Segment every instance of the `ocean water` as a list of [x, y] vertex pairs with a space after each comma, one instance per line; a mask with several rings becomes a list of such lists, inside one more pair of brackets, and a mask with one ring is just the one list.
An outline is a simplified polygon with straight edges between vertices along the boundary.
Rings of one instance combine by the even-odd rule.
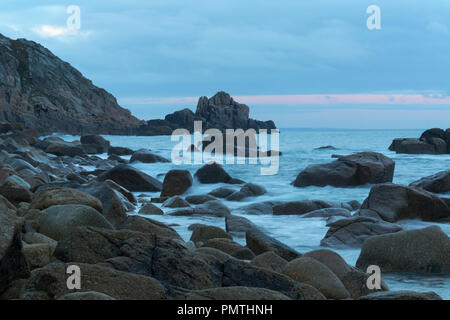
[[[348, 188], [318, 187], [296, 188], [290, 185], [300, 171], [311, 164], [330, 162], [332, 153], [345, 155], [362, 151], [373, 151], [382, 153], [396, 161], [394, 183], [406, 185], [422, 177], [444, 170], [450, 169], [450, 155], [401, 155], [387, 150], [394, 138], [407, 137], [419, 137], [423, 130], [386, 130], [280, 129], [280, 151], [284, 154], [280, 157], [279, 170], [276, 175], [266, 176], [261, 175], [261, 164], [223, 164], [225, 170], [233, 177], [263, 185], [268, 191], [266, 195], [237, 202], [226, 201], [226, 205], [233, 209], [252, 203], [270, 200], [277, 201], [288, 201], [314, 199], [343, 202], [353, 200], [364, 201], [370, 190], [370, 185]], [[274, 237], [301, 252], [305, 252], [320, 248], [320, 241], [324, 236], [328, 229], [325, 225], [325, 218], [304, 218], [297, 216], [249, 215], [244, 216], [263, 228]], [[383, 279], [392, 290], [434, 291], [446, 299], [450, 299], [450, 275], [383, 274]], [[114, 146], [122, 146], [134, 149], [147, 148], [169, 159], [173, 148], [177, 143], [172, 141], [170, 136], [144, 137], [116, 136], [104, 136]], [[200, 217], [175, 217], [165, 215], [151, 217], [173, 226], [185, 240], [189, 240], [191, 232], [186, 229], [193, 223], [204, 223], [225, 228], [224, 218]], [[136, 162], [135, 167], [161, 180], [164, 173], [173, 168], [189, 170], [193, 174], [202, 164], [189, 164], [175, 165], [171, 163], [141, 164]], [[223, 184], [203, 185], [195, 181], [193, 186], [188, 191], [186, 195], [205, 194]], [[349, 264], [354, 265], [360, 253], [360, 249], [336, 250]], [[435, 224], [414, 220], [400, 222], [407, 229], [413, 229]], [[439, 226], [450, 236], [450, 224], [439, 223]], [[338, 150], [315, 150], [316, 147], [333, 145]], [[80, 138], [74, 136], [58, 135], [68, 141]], [[236, 239], [237, 241], [245, 245], [245, 239]], [[159, 196], [155, 193], [148, 193], [149, 196]]]

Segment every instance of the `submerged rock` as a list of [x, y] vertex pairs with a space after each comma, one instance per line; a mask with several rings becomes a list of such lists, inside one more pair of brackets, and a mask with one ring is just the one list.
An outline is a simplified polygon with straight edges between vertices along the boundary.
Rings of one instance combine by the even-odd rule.
[[170, 162], [169, 160], [161, 156], [157, 155], [146, 149], [141, 149], [135, 152], [134, 152], [130, 160], [130, 163], [138, 162], [147, 163], [154, 163], [161, 162], [166, 163]]

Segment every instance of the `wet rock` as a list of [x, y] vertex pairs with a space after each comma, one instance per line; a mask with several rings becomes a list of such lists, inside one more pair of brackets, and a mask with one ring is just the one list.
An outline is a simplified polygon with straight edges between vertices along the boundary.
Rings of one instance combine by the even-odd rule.
[[291, 215], [295, 214], [300, 215], [320, 209], [329, 208], [333, 207], [332, 204], [325, 201], [317, 200], [305, 200], [301, 201], [297, 201], [278, 203], [273, 206], [273, 215]]
[[33, 195], [27, 187], [17, 183], [10, 178], [15, 176], [12, 176], [6, 180], [0, 187], [0, 194], [13, 203], [16, 204], [23, 202], [32, 202]]
[[91, 207], [84, 205], [79, 205], [69, 204], [67, 205], [54, 205], [42, 211], [39, 220], [39, 232], [49, 237], [58, 241], [61, 237], [67, 233], [70, 233], [75, 228], [79, 226], [90, 226], [113, 229], [113, 226], [96, 210]]
[[194, 205], [201, 204], [202, 204], [209, 201], [216, 200], [216, 198], [210, 195], [192, 195], [194, 196], [189, 196], [184, 199], [191, 204], [196, 204]]
[[257, 203], [253, 203], [248, 205], [243, 206], [233, 210], [233, 213], [238, 214], [252, 214], [256, 215], [265, 214], [270, 215], [274, 214], [273, 206], [278, 205], [282, 203], [276, 203], [268, 201], [268, 202]]
[[139, 214], [148, 215], [162, 215], [164, 214], [163, 210], [162, 210], [156, 206], [150, 203], [147, 203], [143, 205], [139, 211]]
[[391, 234], [376, 236], [367, 239], [363, 246], [359, 257], [356, 264], [357, 267], [364, 270], [370, 265], [378, 265], [383, 272], [403, 272], [426, 273], [446, 273], [450, 272], [450, 238], [443, 232], [439, 226], [433, 226], [422, 229], [403, 231]]
[[130, 163], [138, 162], [147, 163], [153, 163], [162, 162], [166, 163], [170, 162], [169, 160], [153, 153], [149, 150], [145, 149], [141, 149], [133, 153], [132, 157], [130, 159]]
[[435, 193], [446, 193], [450, 192], [450, 170], [442, 171], [430, 176], [428, 176], [411, 183], [409, 186], [423, 189]]
[[331, 299], [345, 299], [350, 298], [350, 294], [339, 279], [327, 266], [312, 258], [306, 257], [302, 257], [291, 261], [282, 269], [284, 274], [299, 282], [309, 284], [316, 288], [328, 298]]
[[444, 154], [450, 152], [449, 147], [450, 140], [448, 134], [449, 130], [445, 131], [438, 128], [434, 128], [424, 131], [419, 139], [411, 138], [402, 138], [394, 139], [388, 150], [395, 151], [396, 153], [415, 154]]
[[[110, 146], [110, 142], [102, 137], [98, 135], [83, 135], [85, 136], [81, 136], [80, 141], [85, 152], [89, 154], [95, 154], [106, 153], [108, 150]], [[91, 151], [92, 152], [87, 152], [87, 151]]]
[[192, 176], [189, 171], [185, 170], [170, 170], [165, 176], [163, 183], [163, 188], [161, 193], [161, 197], [170, 196], [168, 197], [184, 194], [192, 185], [193, 180]]
[[249, 248], [257, 255], [261, 254], [268, 251], [272, 251], [284, 259], [290, 261], [301, 256], [301, 254], [286, 245], [262, 232], [262, 231], [255, 229], [251, 229], [246, 232], [246, 239], [247, 247]]
[[218, 188], [217, 188], [208, 193], [210, 195], [217, 198], [225, 198], [237, 191], [233, 188], [227, 187], [220, 187]]
[[353, 216], [355, 217], [343, 218], [327, 224], [329, 228], [325, 236], [321, 241], [321, 246], [337, 248], [361, 247], [366, 239], [372, 236], [398, 232], [404, 230], [398, 225], [368, 217]]
[[230, 209], [220, 201], [216, 200], [212, 201], [209, 201], [202, 204], [198, 205], [194, 208], [194, 214], [203, 215], [210, 215], [218, 217], [225, 217], [229, 215], [230, 213]]
[[214, 162], [214, 163], [205, 165], [196, 171], [194, 175], [200, 183], [207, 184], [223, 183], [227, 183], [230, 181], [231, 177], [222, 167], [221, 165]]
[[327, 218], [335, 216], [344, 217], [350, 217], [352, 213], [348, 210], [343, 208], [324, 208], [326, 209], [321, 209], [312, 211], [303, 215], [302, 217], [305, 218], [309, 218], [320, 217]]
[[119, 155], [117, 156], [131, 155], [135, 152], [134, 151], [128, 148], [124, 147], [114, 147], [112, 146], [108, 148], [108, 155]]
[[190, 205], [187, 201], [182, 198], [178, 196], [175, 196], [168, 199], [164, 202], [162, 206], [164, 207], [171, 208], [183, 208], [190, 207]]
[[255, 229], [260, 229], [256, 225], [246, 218], [240, 216], [232, 215], [227, 215], [225, 218], [226, 231], [228, 232], [241, 234], [239, 233], [241, 233], [245, 234], [247, 231]]
[[156, 179], [128, 165], [124, 164], [121, 164], [111, 169], [97, 177], [98, 181], [112, 180], [128, 190], [134, 192], [157, 192], [162, 190], [162, 183]]
[[226, 199], [230, 201], [240, 201], [246, 198], [260, 196], [268, 192], [267, 191], [263, 186], [262, 186], [251, 183], [246, 183], [239, 191], [235, 192], [227, 197]]
[[362, 205], [360, 211], [361, 215], [367, 215], [373, 212], [384, 220], [389, 222], [393, 222], [405, 219], [420, 219], [426, 221], [436, 221], [450, 217], [450, 209], [449, 204], [442, 198], [440, 198], [422, 189], [393, 184], [380, 184], [375, 186], [371, 189], [368, 197]]
[[45, 152], [53, 154], [59, 156], [68, 156], [72, 157], [85, 155], [84, 154], [83, 148], [79, 145], [67, 142], [54, 142], [49, 144], [47, 148], [46, 147]]
[[331, 163], [325, 164], [311, 165], [301, 172], [293, 183], [294, 187], [319, 186], [349, 187], [352, 186], [363, 185], [369, 183], [373, 184], [387, 182], [392, 182], [395, 165], [394, 161], [387, 157], [379, 153], [369, 152], [362, 152], [347, 156], [339, 156], [337, 160]]

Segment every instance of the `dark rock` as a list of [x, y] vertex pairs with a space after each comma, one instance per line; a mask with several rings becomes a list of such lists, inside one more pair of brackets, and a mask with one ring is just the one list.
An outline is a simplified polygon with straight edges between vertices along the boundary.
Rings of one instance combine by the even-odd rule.
[[37, 209], [42, 210], [50, 207], [56, 205], [69, 205], [69, 204], [89, 206], [102, 213], [103, 209], [101, 202], [97, 198], [79, 190], [74, 189], [70, 188], [62, 187], [60, 188], [51, 188], [40, 191], [34, 199], [31, 204], [30, 209]]
[[128, 148], [124, 147], [114, 147], [112, 146], [108, 148], [108, 154], [111, 155], [119, 155], [117, 156], [131, 155], [135, 152], [134, 151]]
[[22, 278], [27, 278], [29, 275], [29, 270], [22, 252], [21, 226], [16, 217], [0, 210], [0, 294], [3, 293], [14, 280]]
[[450, 170], [442, 171], [430, 176], [425, 177], [410, 184], [411, 187], [421, 188], [430, 192], [437, 193], [446, 193], [450, 192]]
[[178, 196], [175, 196], [168, 199], [164, 202], [162, 206], [164, 207], [171, 208], [189, 208], [190, 206], [190, 204], [182, 198]]
[[90, 206], [69, 204], [67, 205], [54, 205], [42, 211], [42, 212], [39, 218], [39, 228], [37, 231], [49, 237], [58, 241], [62, 236], [70, 232], [75, 228], [79, 226], [90, 226], [111, 229], [114, 227], [97, 211]]
[[248, 248], [244, 247], [244, 248], [239, 249], [231, 253], [231, 256], [241, 260], [252, 260], [255, 256], [255, 254]]
[[131, 115], [129, 111], [120, 107], [114, 97], [106, 91], [95, 86], [78, 71], [67, 63], [61, 60], [44, 47], [34, 42], [23, 39], [13, 40], [0, 35], [0, 64], [2, 71], [0, 95], [0, 102], [1, 110], [0, 121], [13, 122], [21, 122], [25, 129], [32, 129], [42, 135], [57, 132], [77, 135], [91, 133], [130, 134], [130, 128], [138, 126], [141, 122]]
[[221, 165], [214, 162], [214, 163], [205, 165], [199, 169], [197, 171], [194, 175], [200, 183], [208, 184], [221, 183], [227, 183], [232, 177], [223, 169]]
[[309, 257], [302, 257], [290, 261], [283, 269], [283, 274], [284, 274], [301, 283], [305, 283], [310, 285], [317, 289], [329, 299], [345, 299], [350, 298], [350, 294], [340, 280], [328, 267], [317, 260]]
[[337, 221], [327, 224], [329, 228], [325, 236], [321, 241], [321, 246], [337, 248], [358, 247], [362, 246], [365, 240], [372, 236], [383, 234], [399, 232], [403, 229], [398, 225], [372, 218], [366, 217], [355, 216], [353, 217], [338, 219]]
[[202, 204], [209, 201], [216, 200], [216, 198], [210, 195], [192, 195], [194, 196], [189, 196], [185, 198], [186, 201], [192, 204]]
[[239, 286], [235, 287], [225, 287], [208, 289], [193, 291], [189, 292], [187, 295], [182, 297], [183, 300], [234, 300], [279, 300], [291, 300], [290, 298], [283, 294], [279, 292], [267, 289], [261, 288], [254, 288]]
[[395, 164], [391, 159], [381, 154], [372, 152], [361, 152], [348, 156], [339, 156], [337, 160], [331, 163], [325, 164], [312, 165], [300, 172], [293, 184], [295, 187], [304, 187], [313, 185], [322, 187], [328, 185], [338, 187], [345, 187], [361, 185], [369, 183], [375, 183], [392, 182]]
[[297, 201], [278, 203], [273, 206], [273, 214], [276, 215], [294, 215], [292, 214], [300, 215], [320, 209], [329, 208], [333, 207], [333, 204], [320, 200], [305, 200], [301, 201]]
[[425, 221], [436, 221], [450, 217], [450, 203], [446, 202], [444, 198], [440, 198], [422, 189], [393, 184], [380, 184], [375, 186], [371, 189], [368, 197], [362, 205], [360, 211], [361, 215], [367, 215], [373, 212], [384, 220], [390, 222], [394, 222], [403, 219], [421, 219]]
[[[118, 271], [106, 266], [77, 263], [80, 268], [82, 279], [83, 291], [93, 291], [105, 294], [113, 298], [120, 300], [159, 300], [165, 298], [165, 290], [161, 283], [152, 277]], [[41, 269], [26, 282], [21, 292], [20, 298], [28, 300], [57, 299], [74, 292], [66, 286], [67, 278], [66, 270], [73, 263], [52, 263]]]
[[154, 192], [162, 190], [162, 183], [154, 178], [128, 165], [124, 164], [120, 164], [112, 169], [98, 176], [98, 181], [112, 180], [130, 191], [135, 192]]
[[284, 275], [260, 268], [244, 262], [238, 262], [229, 260], [224, 263], [223, 270], [223, 278], [222, 282], [224, 287], [237, 286], [264, 288], [279, 292], [295, 300], [324, 300], [324, 297], [318, 290], [311, 286], [306, 284], [300, 283]]
[[135, 231], [167, 238], [181, 240], [181, 238], [175, 230], [168, 226], [162, 223], [155, 220], [138, 216], [134, 216], [130, 215], [125, 218], [122, 222], [118, 224], [116, 228], [119, 230], [126, 229]]
[[356, 264], [357, 267], [364, 270], [370, 265], [377, 265], [385, 272], [403, 272], [426, 273], [446, 273], [450, 272], [450, 238], [443, 232], [439, 226], [433, 226], [422, 229], [402, 231], [397, 233], [375, 236], [367, 239], [363, 246], [359, 257]]
[[238, 250], [242, 249], [244, 247], [238, 243], [230, 239], [224, 238], [215, 238], [205, 241], [205, 243], [201, 246], [204, 247], [208, 247], [217, 249], [226, 253], [230, 255]]
[[139, 211], [139, 214], [148, 215], [162, 215], [164, 214], [163, 210], [162, 210], [156, 206], [150, 203], [147, 203], [143, 205]]
[[231, 235], [230, 235], [220, 228], [219, 227], [203, 225], [200, 225], [195, 228], [194, 229], [189, 241], [193, 241], [195, 243], [201, 242], [205, 243], [207, 241], [211, 239], [218, 238], [223, 238], [231, 240], [233, 239]]
[[274, 272], [281, 273], [283, 269], [288, 262], [284, 259], [280, 257], [275, 253], [272, 251], [267, 251], [255, 257], [251, 262], [251, 264], [261, 268], [269, 270]]
[[251, 229], [246, 232], [246, 239], [247, 247], [249, 248], [257, 255], [261, 254], [268, 251], [273, 251], [279, 256], [288, 261], [290, 261], [301, 256], [300, 253], [275, 239], [262, 232], [261, 230], [255, 229]]
[[227, 232], [236, 233], [241, 233], [245, 234], [247, 231], [255, 229], [259, 229], [259, 228], [246, 218], [240, 216], [232, 215], [230, 214], [225, 217], [225, 221], [226, 229]]
[[434, 292], [419, 292], [404, 290], [400, 291], [393, 291], [379, 292], [373, 293], [360, 297], [360, 300], [444, 300]]
[[448, 129], [445, 131], [438, 128], [434, 128], [424, 131], [419, 139], [409, 138], [402, 138], [394, 139], [389, 149], [398, 153], [415, 154], [443, 154], [450, 153], [450, 130]]
[[[108, 150], [110, 146], [110, 142], [102, 137], [98, 135], [85, 135], [80, 138], [80, 141], [82, 145], [82, 146], [86, 153], [91, 154], [95, 154], [104, 153], [108, 152]], [[91, 151], [92, 152], [87, 152], [87, 151]]]
[[165, 176], [163, 183], [163, 188], [161, 193], [161, 197], [169, 196], [169, 197], [183, 194], [192, 186], [193, 180], [192, 176], [189, 171], [185, 170], [170, 170]]
[[236, 190], [230, 187], [220, 187], [218, 188], [217, 188], [208, 193], [210, 195], [217, 198], [225, 198], [236, 192]]
[[59, 156], [68, 156], [72, 157], [85, 155], [84, 154], [83, 148], [79, 145], [67, 142], [54, 142], [49, 145], [45, 150], [45, 152], [53, 154]]
[[346, 217], [350, 217], [352, 213], [348, 210], [343, 208], [324, 208], [326, 209], [321, 209], [312, 211], [301, 216], [304, 218], [322, 217], [326, 218], [334, 216]]
[[262, 186], [251, 183], [246, 183], [239, 191], [235, 192], [227, 197], [226, 199], [230, 201], [240, 201], [248, 197], [254, 197], [262, 195], [266, 193], [268, 191]]
[[130, 163], [138, 162], [147, 163], [154, 163], [161, 162], [166, 163], [170, 162], [169, 160], [153, 153], [149, 150], [145, 149], [141, 149], [135, 152], [134, 152], [130, 160]]

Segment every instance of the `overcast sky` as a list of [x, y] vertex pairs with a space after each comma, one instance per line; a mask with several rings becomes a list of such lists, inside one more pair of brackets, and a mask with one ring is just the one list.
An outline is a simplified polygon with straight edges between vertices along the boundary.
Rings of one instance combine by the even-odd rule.
[[[420, 0], [283, 0], [273, 1], [251, 0], [93, 0], [89, 1], [39, 0], [1, 0], [0, 33], [12, 38], [22, 37], [39, 42], [78, 69], [97, 85], [113, 93], [122, 105], [142, 119], [163, 118], [165, 114], [187, 106], [194, 110], [199, 96], [211, 96], [219, 90], [228, 91], [237, 101], [249, 104], [252, 117], [263, 120], [273, 119], [279, 127], [338, 128], [411, 128], [450, 127], [450, 99], [449, 95], [450, 63], [450, 0]], [[369, 15], [366, 10], [372, 4], [381, 8], [381, 30], [368, 30], [366, 23]], [[70, 15], [66, 12], [69, 5], [78, 5], [81, 10], [81, 26], [79, 30], [68, 29], [66, 22]]]

